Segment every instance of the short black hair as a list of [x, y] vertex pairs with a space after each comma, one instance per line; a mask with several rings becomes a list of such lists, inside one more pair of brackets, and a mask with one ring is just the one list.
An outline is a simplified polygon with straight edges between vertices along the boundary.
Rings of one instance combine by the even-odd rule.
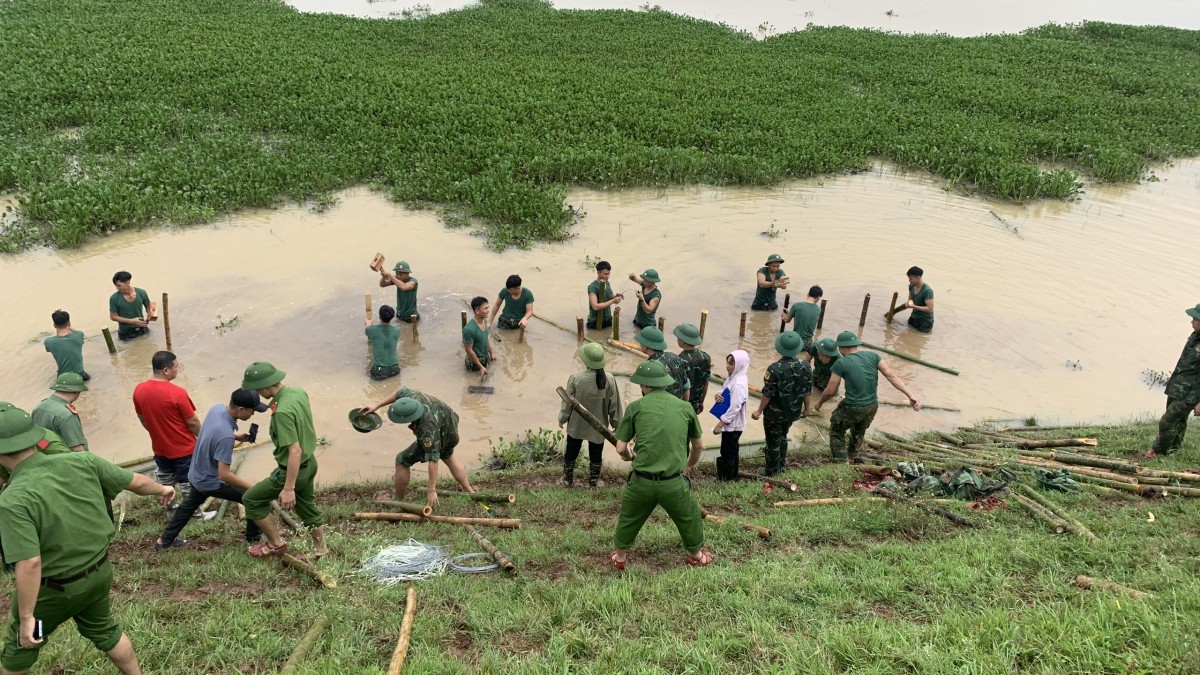
[[51, 316], [54, 327], [63, 327], [69, 325], [70, 321], [70, 317], [69, 313], [60, 309], [53, 312]]
[[598, 272], [612, 269], [611, 264], [607, 261], [602, 260], [595, 265], [595, 270]]
[[126, 282], [131, 281], [132, 277], [131, 273], [124, 271], [119, 271], [113, 275], [112, 280], [114, 284], [121, 282]]
[[385, 304], [380, 306], [378, 313], [380, 320], [385, 323], [390, 322], [395, 316], [395, 310], [390, 306]]
[[509, 289], [519, 287], [522, 285], [522, 280], [520, 276], [515, 274], [509, 276], [506, 281], [506, 289]]
[[923, 277], [923, 269], [917, 266], [913, 266], [908, 269], [906, 276], [914, 276]]
[[488, 302], [486, 298], [482, 296], [476, 296], [470, 301], [470, 306], [473, 311], [478, 309], [479, 307]]
[[154, 353], [151, 364], [153, 371], [158, 372], [173, 365], [176, 361], [176, 355], [169, 351], [159, 351]]
[[808, 292], [808, 296], [818, 298], [823, 296], [823, 289], [819, 285], [815, 285], [810, 288]]

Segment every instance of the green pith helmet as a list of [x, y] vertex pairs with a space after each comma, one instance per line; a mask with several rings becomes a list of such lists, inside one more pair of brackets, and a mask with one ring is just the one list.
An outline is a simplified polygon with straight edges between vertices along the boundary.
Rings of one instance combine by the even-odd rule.
[[425, 405], [414, 399], [408, 397], [404, 397], [396, 400], [388, 409], [388, 418], [393, 422], [399, 424], [407, 424], [416, 421], [424, 415], [427, 409]]
[[348, 418], [354, 429], [362, 433], [367, 433], [376, 430], [382, 426], [382, 419], [376, 412], [367, 413], [361, 408], [355, 408], [349, 412]]
[[701, 345], [703, 341], [700, 335], [699, 330], [695, 325], [688, 323], [682, 323], [673, 330], [673, 334], [680, 340], [687, 344], [695, 346]]
[[776, 253], [771, 253], [768, 257], [765, 264], [778, 263], [784, 263], [785, 261], [782, 256]]
[[666, 351], [668, 347], [662, 332], [654, 327], [648, 327], [643, 329], [635, 336], [635, 340], [640, 344], [658, 351]]
[[1200, 320], [1200, 304], [1198, 304], [1192, 308], [1185, 311], [1188, 315], [1195, 319]]
[[257, 390], [271, 387], [283, 381], [287, 373], [278, 369], [270, 363], [261, 361], [253, 363], [246, 368], [241, 388], [249, 390]]
[[861, 346], [862, 342], [853, 331], [844, 331], [838, 334], [836, 342], [836, 347], [852, 347]]
[[395, 273], [411, 273], [411, 269], [409, 265], [406, 261], [398, 261], [393, 268]]
[[775, 349], [781, 355], [787, 357], [793, 357], [803, 349], [803, 341], [799, 334], [791, 330], [782, 332], [775, 340]]
[[7, 402], [0, 402], [0, 455], [13, 454], [34, 446], [45, 438], [46, 432], [43, 428], [34, 424], [29, 414]]
[[660, 277], [658, 272], [654, 269], [646, 269], [641, 276], [644, 281], [656, 284], [660, 282]]
[[84, 392], [89, 390], [84, 381], [82, 376], [76, 373], [64, 373], [58, 376], [54, 384], [52, 385], [51, 390], [62, 392]]
[[595, 370], [602, 369], [606, 364], [606, 356], [603, 347], [596, 343], [589, 342], [583, 345], [578, 351], [578, 355], [585, 366], [590, 369]]
[[835, 357], [839, 356], [836, 343], [833, 338], [823, 338], [816, 343], [818, 352], [823, 355], [830, 357]]
[[662, 364], [656, 361], [643, 361], [637, 368], [631, 379], [633, 383], [644, 386], [656, 388], [665, 388], [675, 383], [674, 379], [667, 371], [666, 367]]

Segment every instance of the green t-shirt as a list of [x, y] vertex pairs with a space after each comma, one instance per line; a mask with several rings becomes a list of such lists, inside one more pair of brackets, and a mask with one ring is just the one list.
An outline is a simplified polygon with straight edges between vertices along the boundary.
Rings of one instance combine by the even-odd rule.
[[85, 451], [89, 449], [79, 416], [72, 405], [68, 404], [66, 400], [56, 395], [51, 395], [42, 401], [31, 413], [32, 421], [37, 425], [55, 432], [69, 448], [82, 445]]
[[[145, 318], [142, 311], [144, 307], [148, 310], [150, 301], [147, 292], [140, 288], [135, 288], [135, 296], [132, 301], [128, 300], [118, 291], [113, 293], [110, 297], [109, 307], [110, 313], [116, 313], [120, 318], [132, 319]], [[119, 323], [119, 335], [126, 335], [136, 333], [138, 328], [125, 323]]]
[[418, 401], [428, 408], [428, 412], [419, 419], [415, 430], [416, 444], [423, 456], [424, 462], [438, 462], [444, 454], [450, 455], [459, 440], [458, 431], [459, 417], [457, 413], [441, 400], [418, 391], [406, 388], [401, 388], [396, 391], [396, 398], [408, 397]]
[[365, 327], [365, 335], [369, 338], [372, 354], [374, 367], [385, 367], [398, 366], [397, 345], [400, 333], [399, 327], [391, 324], [380, 324]]
[[629, 405], [615, 435], [619, 440], [627, 442], [636, 436], [637, 442], [635, 448], [636, 456], [632, 463], [633, 469], [651, 474], [668, 475], [678, 473], [686, 467], [688, 454], [688, 440], [701, 438], [702, 432], [698, 418], [691, 405], [670, 394], [664, 389], [655, 389]]
[[[611, 283], [607, 282], [603, 284], [603, 293], [601, 290], [601, 281], [595, 280], [586, 288], [589, 295], [589, 308], [591, 307], [590, 302], [590, 295], [595, 294], [598, 301], [602, 303], [613, 299], [613, 293]], [[600, 312], [590, 309], [587, 318], [587, 323], [599, 325], [597, 322], [597, 315], [601, 314], [603, 318], [599, 323], [610, 324], [612, 320], [612, 312], [611, 306], [605, 308]]]
[[82, 331], [74, 330], [62, 337], [57, 335], [48, 337], [44, 340], [45, 351], [51, 353], [56, 362], [58, 370], [57, 374], [72, 373], [83, 375], [84, 370], [82, 350], [84, 343], [84, 335]]
[[852, 406], [865, 406], [877, 403], [878, 377], [879, 373], [878, 368], [881, 358], [878, 353], [860, 350], [841, 357], [832, 367], [832, 372], [840, 376], [846, 384], [845, 404]]
[[812, 341], [820, 314], [820, 306], [806, 301], [793, 305], [789, 310], [789, 315], [795, 321], [793, 329], [799, 334], [806, 346]]
[[[38, 451], [45, 455], [65, 454], [70, 452], [69, 447], [64, 443], [60, 437], [51, 430], [45, 429], [45, 438], [37, 444]], [[0, 466], [0, 479], [7, 480], [11, 474], [5, 467]]]
[[59, 578], [80, 572], [98, 561], [104, 554], [116, 532], [105, 505], [133, 482], [133, 474], [91, 453], [68, 453], [59, 455], [33, 454], [15, 468], [9, 485], [0, 495], [0, 541], [5, 561], [10, 564], [41, 556], [42, 578]]
[[758, 286], [757, 281], [757, 274], [763, 274], [767, 282], [773, 282], [779, 279], [787, 276], [781, 267], [773, 276], [767, 267], [765, 266], [758, 269], [755, 279], [756, 281], [756, 290], [754, 299], [751, 308], [770, 309], [776, 306], [777, 288], [773, 287], [765, 288]]
[[806, 350], [812, 357], [813, 384], [818, 390], [823, 391], [828, 384], [832, 370], [833, 365], [839, 360], [840, 356], [833, 356], [828, 363], [823, 363], [818, 349], [816, 344], [812, 344]]
[[462, 343], [471, 345], [474, 352], [481, 362], [486, 364], [488, 360], [488, 331], [484, 328], [480, 326], [473, 320], [469, 320], [462, 330]]
[[501, 317], [513, 322], [518, 322], [524, 318], [527, 310], [528, 305], [534, 302], [534, 297], [531, 291], [527, 288], [523, 288], [518, 298], [514, 299], [507, 289], [501, 289], [498, 299], [498, 302], [502, 303]]
[[397, 287], [395, 312], [397, 317], [403, 320], [409, 320], [412, 315], [419, 315], [417, 307], [417, 297], [418, 281], [416, 277], [410, 276], [408, 281], [413, 283], [413, 288], [407, 291], [402, 290]]
[[[926, 306], [927, 301], [934, 298], [934, 291], [926, 282], [923, 286], [920, 292], [914, 295], [914, 287], [909, 284], [909, 299], [917, 306]], [[920, 315], [929, 319], [933, 319], [934, 313], [916, 310], [912, 310], [913, 315]]]
[[273, 454], [279, 467], [286, 467], [289, 459], [288, 447], [294, 443], [299, 443], [302, 452], [301, 463], [307, 462], [313, 458], [316, 445], [316, 436], [309, 398], [306, 392], [298, 387], [285, 386], [277, 393], [271, 406], [271, 419], [269, 429], [270, 438], [275, 446]]
[[[641, 300], [637, 302], [637, 308], [633, 322], [635, 326], [642, 327], [647, 327], [655, 325], [657, 308], [661, 307], [661, 299], [654, 311], [648, 313], [644, 312]], [[652, 291], [644, 294], [644, 299], [647, 304], [655, 298], [661, 298], [661, 293], [656, 286]]]

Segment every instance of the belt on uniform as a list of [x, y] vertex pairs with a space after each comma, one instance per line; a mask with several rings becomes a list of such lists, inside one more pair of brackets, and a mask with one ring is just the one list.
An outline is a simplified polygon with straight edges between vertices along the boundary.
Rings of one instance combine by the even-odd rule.
[[[306, 469], [309, 465], [308, 460], [299, 465], [300, 470]], [[285, 471], [287, 470], [287, 465], [278, 465], [278, 468]]]
[[52, 578], [41, 578], [41, 585], [60, 592], [65, 590], [65, 585], [84, 578], [99, 569], [108, 559], [107, 550], [102, 557], [95, 563], [81, 571], [68, 577]]
[[677, 472], [673, 474], [664, 476], [664, 475], [655, 474], [634, 470], [633, 473], [642, 478], [654, 481], [664, 481], [671, 480], [680, 476], [682, 472]]

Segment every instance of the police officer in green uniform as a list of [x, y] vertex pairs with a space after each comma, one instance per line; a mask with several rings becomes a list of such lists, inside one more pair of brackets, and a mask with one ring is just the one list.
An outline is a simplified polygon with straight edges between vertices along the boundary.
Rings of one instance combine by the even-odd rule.
[[781, 268], [784, 259], [779, 254], [773, 253], [768, 256], [764, 267], [759, 268], [756, 275], [757, 279], [755, 296], [750, 309], [757, 310], [777, 310], [778, 306], [776, 301], [777, 289], [786, 289], [789, 281], [788, 277]]
[[[877, 387], [880, 372], [899, 391], [907, 397], [914, 411], [921, 410], [921, 404], [909, 391], [902, 380], [882, 360], [878, 353], [860, 351], [859, 347], [862, 343], [853, 331], [844, 331], [838, 335], [836, 343], [841, 358], [833, 365], [830, 380], [815, 408], [818, 412], [824, 403], [835, 395], [841, 382], [846, 381], [846, 395], [832, 414], [830, 420], [831, 432], [829, 441], [834, 462], [857, 462], [859, 450], [866, 432], [878, 411]], [[847, 431], [850, 435], [848, 443], [846, 439]]]
[[765, 412], [764, 427], [765, 438], [764, 451], [764, 474], [769, 476], [785, 471], [787, 462], [787, 435], [792, 424], [802, 415], [805, 397], [811, 392], [812, 380], [811, 368], [807, 362], [795, 358], [801, 351], [803, 341], [795, 331], [785, 331], [776, 338], [775, 347], [781, 358], [769, 366], [764, 377], [764, 384], [758, 408], [751, 416], [755, 420], [761, 419]]
[[54, 431], [67, 445], [73, 451], [85, 451], [89, 449], [78, 413], [73, 405], [80, 395], [88, 389], [81, 376], [75, 373], [64, 373], [57, 378], [51, 389], [55, 393], [46, 398], [33, 410], [32, 417], [37, 425]]
[[[45, 437], [35, 445], [37, 451], [47, 455], [64, 454], [71, 452], [59, 436], [49, 429], [41, 428], [45, 433]], [[11, 475], [7, 469], [0, 465], [0, 490], [6, 484]]]
[[636, 341], [642, 346], [642, 351], [648, 359], [662, 363], [675, 382], [667, 387], [667, 391], [681, 399], [690, 402], [691, 384], [688, 365], [679, 356], [666, 351], [668, 347], [662, 332], [655, 327], [646, 327], [635, 336]]
[[681, 350], [678, 357], [684, 365], [689, 382], [688, 399], [698, 415], [703, 409], [712, 368], [711, 356], [698, 348], [703, 342], [698, 329], [694, 324], [684, 323], [676, 327], [673, 333]]
[[471, 484], [464, 468], [452, 454], [460, 440], [458, 429], [459, 415], [448, 405], [439, 399], [415, 390], [402, 387], [378, 404], [363, 406], [364, 415], [386, 406], [389, 420], [397, 424], [406, 424], [415, 434], [416, 440], [396, 456], [394, 478], [395, 499], [404, 500], [411, 477], [411, 467], [420, 462], [426, 462], [428, 474], [427, 503], [431, 508], [436, 508], [439, 502], [437, 493], [438, 461], [444, 462], [452, 475], [465, 492], [477, 492]]
[[1200, 303], [1193, 308], [1184, 311], [1191, 319], [1192, 334], [1188, 338], [1177, 364], [1165, 387], [1167, 398], [1166, 410], [1159, 423], [1159, 433], [1145, 459], [1152, 459], [1159, 455], [1170, 454], [1181, 447], [1186, 432], [1189, 413], [1200, 417]]
[[[174, 500], [174, 489], [114, 465], [88, 452], [51, 455], [38, 451], [47, 434], [26, 412], [0, 401], [0, 464], [11, 473], [11, 480], [0, 496], [0, 548], [6, 565], [15, 568], [15, 588], [10, 600], [12, 620], [4, 641], [0, 662], [4, 673], [26, 673], [35, 662], [46, 639], [62, 624], [73, 618], [81, 635], [91, 641], [126, 675], [142, 673], [132, 644], [112, 616], [109, 596], [114, 573], [106, 551], [116, 531], [105, 505], [124, 489], [146, 496], [158, 496], [164, 505]], [[35, 625], [41, 621], [43, 638], [34, 639]]]
[[713, 560], [713, 554], [704, 547], [703, 521], [699, 505], [683, 478], [683, 472], [695, 468], [702, 450], [702, 430], [696, 414], [690, 405], [664, 391], [674, 380], [661, 363], [646, 360], [637, 367], [631, 381], [641, 386], [643, 397], [630, 404], [616, 432], [618, 454], [626, 461], [632, 462], [632, 470], [624, 492], [614, 540], [615, 549], [608, 558], [617, 569], [625, 569], [628, 552], [645, 522], [657, 506], [661, 505], [676, 526], [688, 555], [684, 560], [690, 566], [705, 566]]
[[380, 271], [381, 277], [379, 285], [382, 289], [391, 286], [396, 286], [396, 304], [394, 310], [397, 318], [402, 321], [412, 323], [413, 317], [419, 314], [417, 306], [417, 292], [419, 283], [416, 277], [411, 276], [411, 269], [408, 263], [400, 260], [394, 267], [394, 273], [390, 273], [381, 267]]
[[327, 554], [323, 533], [323, 515], [315, 503], [315, 478], [319, 469], [315, 457], [316, 437], [309, 397], [303, 389], [282, 384], [286, 373], [267, 362], [255, 362], [246, 368], [241, 388], [256, 391], [260, 397], [272, 400], [269, 433], [277, 466], [268, 476], [245, 492], [243, 498], [247, 518], [256, 522], [266, 539], [249, 547], [248, 554], [254, 557], [265, 557], [285, 552], [288, 547], [281, 537], [278, 527], [270, 517], [271, 502], [277, 498], [282, 509], [293, 509], [304, 525], [309, 528], [313, 543], [313, 555], [318, 558]]

